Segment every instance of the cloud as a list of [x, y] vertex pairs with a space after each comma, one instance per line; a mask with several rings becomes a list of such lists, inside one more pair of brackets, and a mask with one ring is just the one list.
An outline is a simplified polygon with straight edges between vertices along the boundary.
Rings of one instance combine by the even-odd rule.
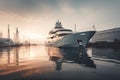
[[4, 32], [2, 33], [7, 36], [7, 25], [10, 24], [11, 34], [12, 36], [15, 31], [15, 27], [19, 27], [20, 35], [22, 37], [26, 35], [26, 33], [33, 33], [39, 35], [37, 36], [43, 35], [47, 35], [50, 29], [51, 30], [54, 26], [55, 23], [59, 18], [65, 28], [69, 28], [73, 30], [76, 23], [77, 27], [77, 31], [87, 30], [91, 30], [92, 26], [95, 25], [98, 31], [99, 30], [100, 30], [112, 28], [120, 25], [119, 20], [120, 22], [120, 15], [119, 17], [120, 11], [120, 4], [119, 6], [120, 0], [0, 0], [0, 32]]
[[[119, 8], [120, 8], [119, 2], [120, 4], [120, 0], [0, 0], [0, 12], [1, 22], [3, 18], [6, 22], [5, 23], [11, 22], [11, 24], [16, 24], [27, 27], [28, 26], [32, 26], [31, 29], [35, 26], [37, 26], [38, 24], [39, 29], [43, 29], [47, 30], [48, 26], [52, 26], [50, 28], [54, 26], [54, 22], [58, 20], [59, 18], [63, 23], [63, 27], [64, 25], [67, 27], [72, 28], [74, 24], [77, 24], [79, 27], [80, 25], [79, 30], [82, 28], [87, 29], [93, 25], [99, 26], [98, 27], [99, 31], [101, 29], [109, 28], [119, 25], [120, 18], [119, 14], [120, 14]], [[45, 26], [43, 27], [39, 27], [40, 25]], [[7, 16], [7, 17], [4, 16], [8, 15]]]
[[58, 8], [54, 6], [57, 6], [58, 2], [57, 0], [0, 0], [0, 11], [7, 11], [12, 12], [18, 14], [24, 13], [24, 14], [28, 13], [26, 14], [30, 13], [28, 14], [32, 13], [36, 13], [44, 11], [43, 8], [44, 10], [44, 6], [48, 6], [53, 8], [51, 9], [55, 9]]

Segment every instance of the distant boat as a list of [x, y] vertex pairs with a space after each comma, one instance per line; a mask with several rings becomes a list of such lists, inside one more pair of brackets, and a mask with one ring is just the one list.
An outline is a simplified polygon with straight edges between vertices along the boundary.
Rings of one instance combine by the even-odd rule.
[[49, 37], [48, 35], [46, 42], [44, 43], [48, 46], [63, 47], [77, 47], [81, 46], [86, 47], [87, 44], [91, 38], [95, 33], [97, 31], [92, 31], [78, 32], [73, 32], [72, 30], [63, 28], [61, 22], [57, 21], [59, 22], [56, 22], [55, 26], [49, 33]]

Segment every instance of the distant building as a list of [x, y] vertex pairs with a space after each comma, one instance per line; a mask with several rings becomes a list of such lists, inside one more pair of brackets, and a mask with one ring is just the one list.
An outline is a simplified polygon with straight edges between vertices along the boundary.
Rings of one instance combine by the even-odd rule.
[[4, 37], [3, 36], [1, 32], [0, 34], [0, 38]]
[[120, 42], [120, 28], [115, 28], [113, 29], [105, 30], [96, 32], [96, 33], [93, 37], [91, 41], [92, 42], [96, 43], [97, 42]]
[[0, 46], [7, 46], [14, 45], [14, 41], [13, 43], [12, 39], [4, 38], [0, 38]]
[[2, 33], [0, 33], [0, 47], [3, 46], [10, 46], [15, 45], [15, 44], [11, 38], [10, 40], [10, 29], [8, 24], [8, 37], [6, 38], [2, 38]]

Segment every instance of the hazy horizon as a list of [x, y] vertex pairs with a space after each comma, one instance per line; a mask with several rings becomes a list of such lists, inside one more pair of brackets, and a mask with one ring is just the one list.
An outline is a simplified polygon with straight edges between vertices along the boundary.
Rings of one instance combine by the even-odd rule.
[[119, 24], [120, 19], [120, 15], [119, 17], [120, 12], [119, 7], [120, 9], [120, 0], [0, 0], [0, 32], [4, 33], [3, 34], [3, 37], [7, 37], [7, 27], [9, 23], [11, 31], [11, 36], [13, 39], [13, 35], [17, 26], [19, 29], [21, 41], [25, 39], [25, 40], [29, 38], [30, 37], [32, 42], [36, 42], [39, 41], [39, 42], [43, 41], [46, 37], [49, 31], [54, 27], [55, 23], [58, 19], [62, 22], [63, 27], [68, 28], [73, 30], [76, 23], [77, 27], [77, 31], [90, 30], [91, 30], [93, 25], [95, 25], [97, 30], [97, 31], [114, 28], [119, 27], [120, 23]]

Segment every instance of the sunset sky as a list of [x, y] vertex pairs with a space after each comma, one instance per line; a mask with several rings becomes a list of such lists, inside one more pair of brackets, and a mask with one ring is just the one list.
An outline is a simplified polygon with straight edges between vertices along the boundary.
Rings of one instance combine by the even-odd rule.
[[103, 30], [113, 28], [120, 27], [120, 0], [0, 0], [0, 32], [4, 33], [3, 34], [3, 37], [7, 37], [7, 29], [8, 23], [10, 26], [11, 32], [11, 36], [13, 39], [13, 35], [15, 31], [15, 28], [18, 27], [19, 29], [21, 41], [24, 40], [28, 39], [30, 36], [31, 41], [34, 42], [41, 41], [45, 39], [49, 31], [54, 27], [55, 23], [58, 19], [62, 22], [63, 27], [68, 28], [73, 30], [76, 23], [77, 27], [77, 31], [92, 30], [92, 26], [95, 25], [97, 30]]

